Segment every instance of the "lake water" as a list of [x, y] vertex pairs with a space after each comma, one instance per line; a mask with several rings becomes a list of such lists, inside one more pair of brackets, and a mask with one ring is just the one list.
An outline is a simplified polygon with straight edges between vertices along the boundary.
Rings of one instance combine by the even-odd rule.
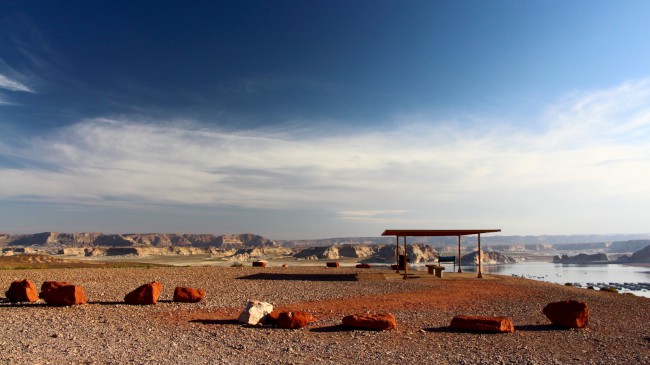
[[[595, 284], [602, 283], [606, 284], [615, 283], [643, 284], [650, 287], [650, 267], [641, 267], [616, 264], [557, 264], [545, 262], [526, 262], [522, 263], [494, 265], [482, 265], [482, 272], [510, 276], [514, 275], [542, 281], [562, 284], [569, 283], [578, 283], [585, 287], [590, 283]], [[636, 290], [630, 290], [623, 288], [620, 292], [630, 292], [636, 295], [650, 298], [650, 290], [646, 289]], [[462, 266], [463, 272], [475, 272], [477, 267], [471, 266]]]

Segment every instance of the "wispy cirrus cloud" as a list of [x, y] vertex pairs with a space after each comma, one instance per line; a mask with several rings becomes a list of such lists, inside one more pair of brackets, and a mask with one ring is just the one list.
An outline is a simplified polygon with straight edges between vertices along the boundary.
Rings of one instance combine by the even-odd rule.
[[192, 121], [146, 121], [123, 118], [91, 118], [18, 146], [7, 141], [0, 145], [0, 157], [32, 162], [19, 167], [0, 167], [0, 198], [5, 199], [129, 207], [145, 204], [233, 207], [280, 210], [315, 209], [328, 212], [337, 220], [376, 225], [397, 224], [422, 227], [495, 226], [518, 227], [519, 232], [595, 232], [612, 225], [609, 231], [639, 231], [650, 196], [650, 80], [641, 80], [606, 90], [573, 95], [523, 124], [535, 123], [536, 128], [519, 127], [516, 121], [466, 125], [412, 117], [397, 120], [399, 127], [389, 131], [367, 131], [343, 135], [294, 133], [258, 130], [227, 132]]
[[20, 92], [27, 92], [32, 93], [35, 91], [23, 83], [10, 78], [0, 73], [0, 89], [4, 89], [9, 91]]

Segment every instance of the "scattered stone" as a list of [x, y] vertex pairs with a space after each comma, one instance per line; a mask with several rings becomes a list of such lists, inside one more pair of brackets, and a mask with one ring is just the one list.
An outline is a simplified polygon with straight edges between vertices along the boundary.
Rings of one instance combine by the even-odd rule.
[[206, 293], [203, 289], [196, 289], [189, 287], [176, 287], [174, 291], [173, 302], [196, 303], [202, 300]]
[[371, 265], [366, 263], [361, 263], [363, 264], [358, 264], [357, 263], [356, 268], [366, 269], [370, 269], [371, 267]]
[[569, 328], [585, 328], [588, 324], [589, 311], [587, 303], [571, 300], [566, 301], [556, 302], [547, 304], [543, 309], [544, 314], [553, 324]]
[[287, 268], [290, 266], [287, 264], [283, 264], [282, 266], [283, 268]]
[[35, 286], [29, 279], [25, 279], [21, 281], [15, 281], [11, 283], [9, 289], [5, 293], [6, 298], [12, 303], [23, 302], [34, 302], [38, 300], [38, 294]]
[[162, 290], [162, 284], [156, 281], [150, 283], [142, 285], [126, 295], [124, 298], [125, 304], [140, 305], [147, 305], [156, 304], [159, 296]]
[[42, 297], [48, 305], [64, 306], [68, 306], [84, 304], [87, 302], [85, 292], [83, 287], [75, 285], [62, 285], [47, 289], [46, 290]]
[[332, 268], [337, 268], [341, 265], [340, 264], [339, 262], [327, 262], [326, 265], [327, 267]]
[[376, 314], [366, 314], [345, 316], [342, 320], [343, 325], [359, 329], [382, 330], [388, 330], [396, 328], [397, 324], [395, 316], [390, 313], [380, 313]]
[[308, 324], [316, 321], [316, 318], [311, 314], [304, 311], [297, 311], [293, 312], [285, 311], [281, 311], [278, 315], [277, 320], [277, 324], [279, 328], [290, 329], [297, 329], [302, 328], [308, 325]]
[[512, 320], [506, 317], [471, 316], [461, 315], [457, 315], [452, 320], [450, 326], [451, 328], [460, 330], [487, 333], [514, 333], [514, 326]]
[[243, 310], [238, 319], [238, 322], [243, 324], [256, 325], [263, 323], [269, 313], [273, 312], [273, 307], [270, 303], [253, 300], [249, 300], [247, 304], [246, 308]]
[[252, 266], [255, 267], [266, 267], [266, 265], [267, 263], [263, 261], [256, 261], [252, 263]]

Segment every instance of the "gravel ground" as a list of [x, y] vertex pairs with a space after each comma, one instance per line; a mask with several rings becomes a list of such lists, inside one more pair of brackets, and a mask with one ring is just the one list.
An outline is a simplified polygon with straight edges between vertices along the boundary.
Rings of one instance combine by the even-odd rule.
[[[511, 277], [488, 276], [481, 280], [466, 276], [441, 280], [382, 280], [387, 270], [329, 269], [318, 267], [283, 268], [225, 268], [172, 267], [166, 268], [0, 270], [0, 288], [8, 288], [13, 280], [28, 278], [39, 287], [44, 280], [67, 281], [84, 287], [89, 304], [72, 307], [49, 307], [40, 302], [29, 304], [0, 303], [0, 364], [96, 364], [151, 363], [234, 364], [257, 363], [280, 364], [325, 363], [424, 364], [433, 359], [438, 364], [619, 364], [650, 363], [650, 299], [581, 289]], [[303, 309], [315, 315], [319, 320], [306, 328], [295, 330], [241, 326], [234, 321], [249, 298], [271, 302], [278, 308]], [[541, 312], [546, 303], [569, 299], [585, 301], [590, 306], [590, 327], [585, 330], [567, 330], [554, 328]], [[515, 322], [516, 333], [492, 335], [454, 332], [447, 327], [455, 314], [508, 316]], [[398, 321], [398, 330], [383, 332], [355, 331], [340, 327], [341, 319], [346, 314], [383, 311], [394, 313]], [[163, 283], [163, 292], [156, 306], [129, 306], [122, 303], [125, 293], [153, 279]], [[171, 303], [174, 286], [190, 286], [207, 290], [206, 300], [197, 304]], [[358, 281], [353, 275], [362, 272]]]

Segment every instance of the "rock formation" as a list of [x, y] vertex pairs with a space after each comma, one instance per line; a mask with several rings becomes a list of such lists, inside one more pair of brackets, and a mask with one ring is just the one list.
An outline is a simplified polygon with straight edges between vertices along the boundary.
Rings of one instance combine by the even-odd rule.
[[635, 252], [630, 256], [625, 255], [621, 257], [616, 261], [623, 263], [650, 263], [650, 245], [646, 246], [646, 247], [639, 250]]
[[309, 313], [302, 311], [281, 311], [277, 317], [277, 325], [279, 328], [290, 329], [297, 329], [302, 328], [306, 326], [311, 323], [316, 321], [315, 317]]
[[273, 307], [270, 303], [253, 300], [249, 300], [247, 305], [238, 318], [238, 322], [243, 324], [254, 325], [263, 324], [266, 317], [269, 313], [273, 312]]
[[392, 313], [379, 313], [377, 314], [369, 314], [351, 315], [343, 317], [342, 324], [346, 326], [359, 329], [380, 330], [389, 330], [397, 327], [396, 319]]
[[149, 305], [156, 304], [159, 296], [162, 290], [162, 284], [156, 281], [150, 283], [142, 285], [126, 295], [124, 299], [125, 303], [135, 305]]
[[25, 302], [34, 302], [38, 300], [38, 294], [35, 286], [29, 279], [25, 279], [21, 281], [15, 281], [11, 283], [9, 289], [5, 293], [6, 298], [12, 303]]
[[[505, 255], [496, 251], [485, 251], [481, 250], [481, 264], [500, 264], [515, 263], [518, 261], [513, 258]], [[474, 251], [461, 257], [461, 262], [464, 264], [470, 263], [474, 263], [474, 265], [478, 265], [478, 251]]]
[[543, 313], [553, 324], [569, 328], [584, 328], [588, 326], [589, 312], [587, 303], [571, 300], [566, 301], [556, 302], [547, 304], [543, 309]]
[[553, 263], [572, 264], [579, 264], [596, 263], [609, 262], [609, 259], [607, 255], [603, 253], [591, 254], [591, 255], [582, 253], [584, 254], [579, 254], [575, 256], [561, 255], [563, 256], [555, 256], [553, 259]]
[[175, 302], [191, 303], [195, 303], [199, 302], [203, 299], [206, 294], [205, 290], [188, 287], [176, 287], [174, 291], [173, 300]]
[[85, 292], [82, 286], [75, 285], [61, 285], [47, 289], [43, 297], [48, 305], [67, 306], [84, 304], [87, 302]]
[[465, 331], [488, 333], [514, 333], [514, 326], [511, 319], [504, 317], [471, 316], [457, 315], [451, 321], [450, 327], [454, 329]]

